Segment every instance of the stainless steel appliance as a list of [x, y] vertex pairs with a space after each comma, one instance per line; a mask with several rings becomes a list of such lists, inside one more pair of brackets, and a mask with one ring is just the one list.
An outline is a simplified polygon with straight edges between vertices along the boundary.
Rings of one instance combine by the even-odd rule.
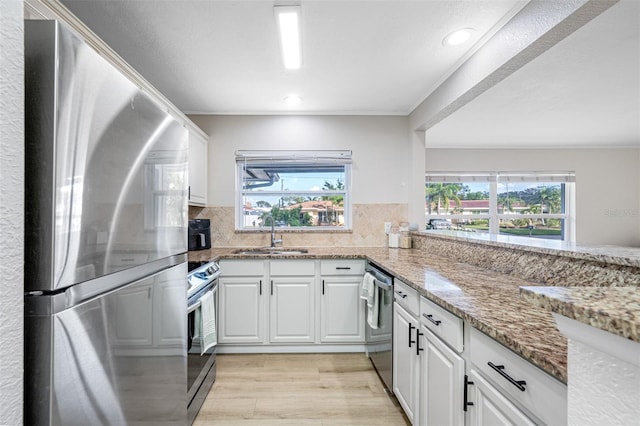
[[187, 177], [188, 131], [150, 97], [70, 31], [55, 21], [26, 21], [25, 26], [26, 199], [25, 220], [25, 425], [48, 425], [130, 424], [181, 425], [187, 424], [186, 377], [186, 325]]
[[[367, 321], [365, 333], [367, 353], [376, 370], [386, 386], [386, 391], [393, 395], [393, 356], [392, 351], [393, 335], [393, 278], [381, 268], [371, 263], [368, 263], [364, 272], [372, 276], [374, 284], [374, 291], [378, 292], [376, 298], [378, 305], [377, 328], [373, 328]], [[367, 308], [367, 318], [369, 316], [368, 307]]]
[[[218, 277], [220, 273], [219, 265], [215, 262], [193, 263], [189, 262], [187, 310], [187, 322], [188, 326], [187, 339], [188, 354], [187, 359], [187, 388], [188, 418], [190, 425], [194, 421], [205, 399], [215, 380], [216, 374], [216, 347], [204, 348], [199, 323], [202, 316], [201, 301], [207, 293], [212, 293], [216, 314], [218, 305]], [[217, 317], [213, 319], [217, 326]]]

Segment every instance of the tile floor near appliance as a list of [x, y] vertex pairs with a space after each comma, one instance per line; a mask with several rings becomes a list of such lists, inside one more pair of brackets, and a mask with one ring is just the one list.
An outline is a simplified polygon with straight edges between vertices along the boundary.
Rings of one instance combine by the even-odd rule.
[[216, 381], [201, 409], [194, 426], [216, 425], [324, 425], [394, 425], [405, 426], [409, 424], [396, 400], [385, 393], [381, 382], [367, 357], [361, 354], [277, 354], [217, 355], [218, 367]]

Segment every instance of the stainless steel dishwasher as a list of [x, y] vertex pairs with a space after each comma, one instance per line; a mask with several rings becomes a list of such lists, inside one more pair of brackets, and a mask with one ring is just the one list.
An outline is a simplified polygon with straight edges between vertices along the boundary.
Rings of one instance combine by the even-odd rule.
[[[393, 394], [393, 382], [392, 377], [393, 367], [392, 340], [393, 326], [393, 278], [381, 268], [369, 262], [366, 267], [365, 273], [372, 276], [374, 284], [374, 291], [378, 293], [376, 299], [378, 310], [377, 321], [375, 321], [376, 328], [372, 327], [369, 321], [366, 322], [366, 343], [367, 353], [378, 374], [386, 386], [386, 390], [389, 394]], [[366, 318], [369, 318], [369, 309], [367, 306], [367, 314]]]

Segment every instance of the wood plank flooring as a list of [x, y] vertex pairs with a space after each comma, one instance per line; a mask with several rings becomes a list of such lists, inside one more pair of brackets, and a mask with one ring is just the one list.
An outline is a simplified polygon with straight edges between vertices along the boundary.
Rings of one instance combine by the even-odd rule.
[[380, 380], [367, 357], [363, 353], [353, 354], [251, 354], [217, 355], [218, 368], [216, 380], [195, 421], [194, 426], [223, 425], [372, 425], [405, 426], [409, 423], [396, 399], [387, 395]]

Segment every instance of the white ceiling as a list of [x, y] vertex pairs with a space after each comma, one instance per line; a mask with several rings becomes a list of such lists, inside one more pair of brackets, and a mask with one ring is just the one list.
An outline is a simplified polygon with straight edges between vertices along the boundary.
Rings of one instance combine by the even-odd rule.
[[[173, 1], [61, 0], [67, 7], [179, 108], [187, 113], [228, 114], [302, 113], [407, 115], [443, 80], [474, 42], [462, 47], [443, 47], [442, 38], [459, 27], [476, 28], [473, 41], [477, 41], [515, 7], [520, 8], [524, 4], [521, 0], [421, 1], [302, 0], [303, 68], [296, 71], [284, 70], [273, 9], [274, 1]], [[283, 100], [291, 92], [302, 97], [302, 103], [296, 108], [288, 107]]]
[[[188, 113], [217, 114], [280, 114], [284, 113], [408, 115], [480, 45], [482, 37], [495, 31], [527, 2], [518, 0], [302, 0], [303, 69], [293, 72], [283, 68], [273, 10], [274, 0], [153, 1], [85, 0], [61, 0], [68, 8], [179, 108]], [[624, 0], [426, 132], [427, 146], [440, 147], [564, 146], [640, 146], [640, 34], [640, 1]], [[442, 47], [444, 35], [460, 27], [475, 27], [474, 42], [461, 48]], [[304, 100], [294, 109], [282, 101], [293, 92]]]
[[640, 0], [622, 0], [601, 15], [489, 90], [426, 132], [426, 147], [539, 147], [640, 147]]

